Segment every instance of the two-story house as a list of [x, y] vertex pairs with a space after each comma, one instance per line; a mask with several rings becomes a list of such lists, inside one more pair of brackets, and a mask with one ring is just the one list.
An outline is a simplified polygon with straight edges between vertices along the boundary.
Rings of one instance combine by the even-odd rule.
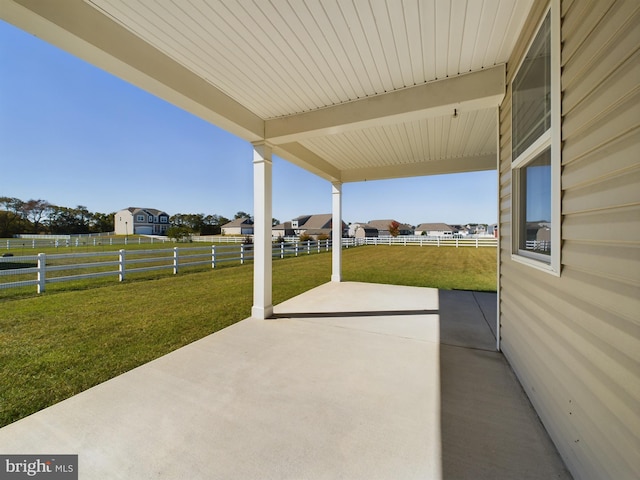
[[[330, 236], [332, 227], [332, 214], [317, 214], [313, 215], [305, 215], [297, 217], [291, 221], [291, 228], [296, 235], [306, 234], [311, 236], [326, 235]], [[342, 233], [345, 238], [348, 234], [348, 226], [342, 221]]]
[[115, 214], [114, 223], [116, 235], [127, 235], [131, 234], [146, 235], [165, 235], [169, 225], [169, 216], [166, 212], [150, 208], [131, 207], [119, 211]]

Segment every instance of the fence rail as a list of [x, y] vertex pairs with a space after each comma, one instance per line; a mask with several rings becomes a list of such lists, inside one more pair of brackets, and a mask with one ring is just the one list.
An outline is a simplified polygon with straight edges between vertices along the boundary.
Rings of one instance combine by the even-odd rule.
[[0, 249], [10, 251], [30, 249], [34, 250], [40, 248], [65, 248], [96, 247], [104, 245], [133, 245], [174, 243], [167, 237], [144, 237], [102, 236], [55, 236], [39, 235], [32, 238], [22, 238], [0, 239]]
[[464, 237], [460, 238], [444, 237], [412, 236], [408, 236], [386, 237], [371, 237], [354, 239], [357, 245], [413, 245], [426, 246], [449, 247], [473, 247], [477, 248], [486, 247], [498, 247], [498, 239], [493, 237]]

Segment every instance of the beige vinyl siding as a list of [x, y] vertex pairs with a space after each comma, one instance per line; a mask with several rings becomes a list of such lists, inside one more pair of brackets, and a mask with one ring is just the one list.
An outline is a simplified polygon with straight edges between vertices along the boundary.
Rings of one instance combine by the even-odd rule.
[[[640, 3], [634, 0], [612, 1], [562, 1], [562, 224], [561, 277], [557, 277], [511, 260], [511, 103], [510, 80], [534, 32], [532, 28], [526, 28], [507, 67], [508, 90], [500, 112], [500, 226], [501, 244], [500, 279], [502, 288], [500, 299], [502, 348], [571, 472], [578, 479], [640, 479], [640, 52]], [[537, 1], [528, 23], [535, 27], [545, 11]]]

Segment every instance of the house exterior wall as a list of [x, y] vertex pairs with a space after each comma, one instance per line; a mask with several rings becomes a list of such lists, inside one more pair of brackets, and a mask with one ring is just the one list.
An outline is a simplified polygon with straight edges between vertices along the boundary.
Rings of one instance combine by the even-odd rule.
[[500, 110], [499, 186], [500, 192], [500, 293], [501, 347], [575, 479], [640, 479], [640, 274], [640, 93], [637, 86], [640, 75], [640, 5], [636, 0], [561, 1], [562, 77], [562, 226], [561, 273], [558, 277], [512, 260], [511, 163], [511, 80], [545, 10], [544, 2], [536, 2], [507, 68], [507, 93]]
[[122, 210], [117, 212], [114, 219], [114, 229], [116, 235], [129, 235], [134, 233], [134, 219], [132, 213], [128, 210]]

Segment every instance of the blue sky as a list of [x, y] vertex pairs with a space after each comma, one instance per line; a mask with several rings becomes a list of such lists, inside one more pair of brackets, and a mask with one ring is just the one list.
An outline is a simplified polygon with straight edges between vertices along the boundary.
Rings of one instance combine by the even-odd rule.
[[[84, 204], [90, 211], [107, 213], [131, 206], [158, 208], [170, 213], [206, 213], [232, 217], [238, 211], [253, 212], [252, 148], [250, 144], [0, 20], [0, 196], [45, 200], [57, 205], [71, 207]], [[414, 225], [425, 222], [466, 223], [495, 223], [497, 216], [497, 173], [491, 171], [347, 184], [343, 185], [343, 217], [346, 222], [391, 218]], [[283, 222], [304, 214], [331, 212], [331, 184], [277, 157], [273, 169], [273, 215]]]

